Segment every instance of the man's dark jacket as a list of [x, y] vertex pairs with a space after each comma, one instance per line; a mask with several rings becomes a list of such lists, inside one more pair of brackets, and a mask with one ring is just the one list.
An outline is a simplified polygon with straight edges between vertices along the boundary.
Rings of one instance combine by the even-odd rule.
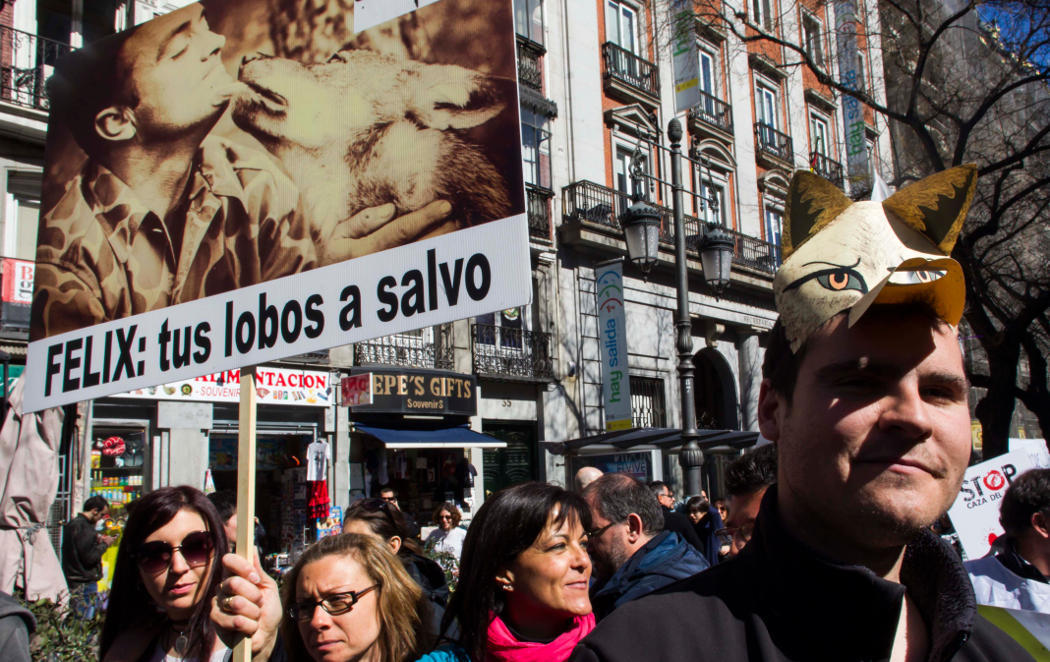
[[106, 543], [98, 540], [94, 525], [81, 513], [64, 526], [62, 553], [62, 566], [67, 582], [71, 586], [97, 581], [102, 578], [101, 558], [107, 547]]
[[672, 531], [676, 533], [684, 540], [699, 551], [703, 551], [701, 542], [695, 531], [692, 523], [687, 516], [662, 506], [661, 506], [664, 516], [664, 524], [663, 529], [666, 531]]
[[10, 595], [0, 592], [0, 660], [7, 662], [31, 662], [29, 638], [36, 628], [35, 619], [29, 610], [24, 607]]
[[825, 559], [793, 538], [782, 528], [776, 511], [775, 488], [771, 487], [765, 496], [752, 540], [739, 556], [655, 594], [627, 604], [602, 621], [574, 651], [571, 662], [656, 660], [671, 662], [679, 660], [733, 662], [833, 660], [837, 662], [889, 660], [905, 592], [914, 601], [929, 629], [929, 662], [1015, 662], [1033, 659], [1013, 640], [978, 614], [973, 592], [960, 559], [936, 535], [924, 530], [907, 548], [901, 572], [902, 585], [883, 580], [865, 567], [840, 565]]
[[596, 618], [601, 619], [623, 604], [650, 594], [677, 581], [690, 577], [708, 568], [709, 564], [699, 551], [684, 541], [675, 532], [663, 531], [649, 541], [632, 555], [605, 583], [598, 586], [592, 593], [591, 601]]

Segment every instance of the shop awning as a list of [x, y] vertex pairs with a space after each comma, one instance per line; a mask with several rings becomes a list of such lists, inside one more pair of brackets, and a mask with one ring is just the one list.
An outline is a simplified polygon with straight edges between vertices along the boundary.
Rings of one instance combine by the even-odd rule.
[[505, 448], [507, 444], [491, 436], [476, 432], [465, 426], [397, 429], [381, 427], [354, 422], [355, 429], [382, 442], [390, 449], [462, 448]]
[[[674, 428], [634, 428], [625, 430], [607, 432], [571, 440], [542, 442], [543, 446], [551, 452], [559, 455], [574, 454], [584, 451], [635, 450], [672, 450], [682, 444], [681, 430]], [[760, 434], [756, 431], [700, 429], [697, 440], [702, 448], [712, 449], [717, 448], [745, 448], [755, 444]]]

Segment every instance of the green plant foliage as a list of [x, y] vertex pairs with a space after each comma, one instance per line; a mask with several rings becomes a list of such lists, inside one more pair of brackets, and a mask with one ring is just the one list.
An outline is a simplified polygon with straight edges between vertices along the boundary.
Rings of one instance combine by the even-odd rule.
[[92, 619], [81, 618], [68, 608], [54, 603], [49, 600], [39, 600], [31, 603], [26, 601], [23, 595], [17, 595], [19, 601], [31, 611], [37, 622], [35, 633], [31, 637], [30, 644], [32, 659], [49, 662], [95, 662], [98, 658], [99, 637], [104, 619], [104, 612], [99, 608]]

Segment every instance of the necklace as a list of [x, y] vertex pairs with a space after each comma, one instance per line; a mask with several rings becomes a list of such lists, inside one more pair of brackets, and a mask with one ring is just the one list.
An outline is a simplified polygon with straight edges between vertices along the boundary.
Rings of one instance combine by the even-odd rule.
[[173, 626], [172, 628], [176, 635], [177, 635], [174, 642], [173, 647], [176, 653], [180, 658], [184, 656], [188, 649], [189, 645], [189, 639], [186, 635], [184, 630], [178, 630]]

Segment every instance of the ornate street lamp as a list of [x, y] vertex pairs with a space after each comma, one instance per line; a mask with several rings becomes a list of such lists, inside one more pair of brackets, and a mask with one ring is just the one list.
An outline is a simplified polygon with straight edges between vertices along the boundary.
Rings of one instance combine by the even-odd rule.
[[[677, 333], [678, 368], [680, 383], [682, 420], [681, 425], [683, 444], [678, 455], [684, 477], [686, 497], [700, 494], [700, 472], [703, 462], [703, 454], [698, 443], [694, 391], [693, 346], [689, 313], [687, 259], [682, 196], [684, 192], [680, 166], [682, 127], [678, 119], [672, 119], [668, 125], [671, 153], [671, 170], [675, 239], [677, 302], [675, 322]], [[637, 150], [630, 167], [634, 190], [633, 203], [620, 217], [631, 261], [647, 274], [658, 259], [659, 243], [660, 211], [642, 200], [639, 191], [645, 190], [640, 181], [646, 176], [641, 152]], [[715, 224], [706, 229], [700, 243], [701, 262], [706, 282], [720, 294], [729, 283], [734, 243], [733, 237]], [[707, 205], [717, 205], [717, 200], [712, 193], [711, 201], [700, 197], [701, 210]]]
[[716, 293], [721, 294], [730, 282], [731, 266], [735, 242], [733, 237], [719, 226], [715, 225], [709, 225], [700, 242], [699, 248], [702, 267], [705, 281]]
[[620, 222], [623, 228], [629, 258], [646, 276], [657, 261], [659, 249], [660, 211], [651, 205], [640, 199], [636, 199], [620, 216]]

